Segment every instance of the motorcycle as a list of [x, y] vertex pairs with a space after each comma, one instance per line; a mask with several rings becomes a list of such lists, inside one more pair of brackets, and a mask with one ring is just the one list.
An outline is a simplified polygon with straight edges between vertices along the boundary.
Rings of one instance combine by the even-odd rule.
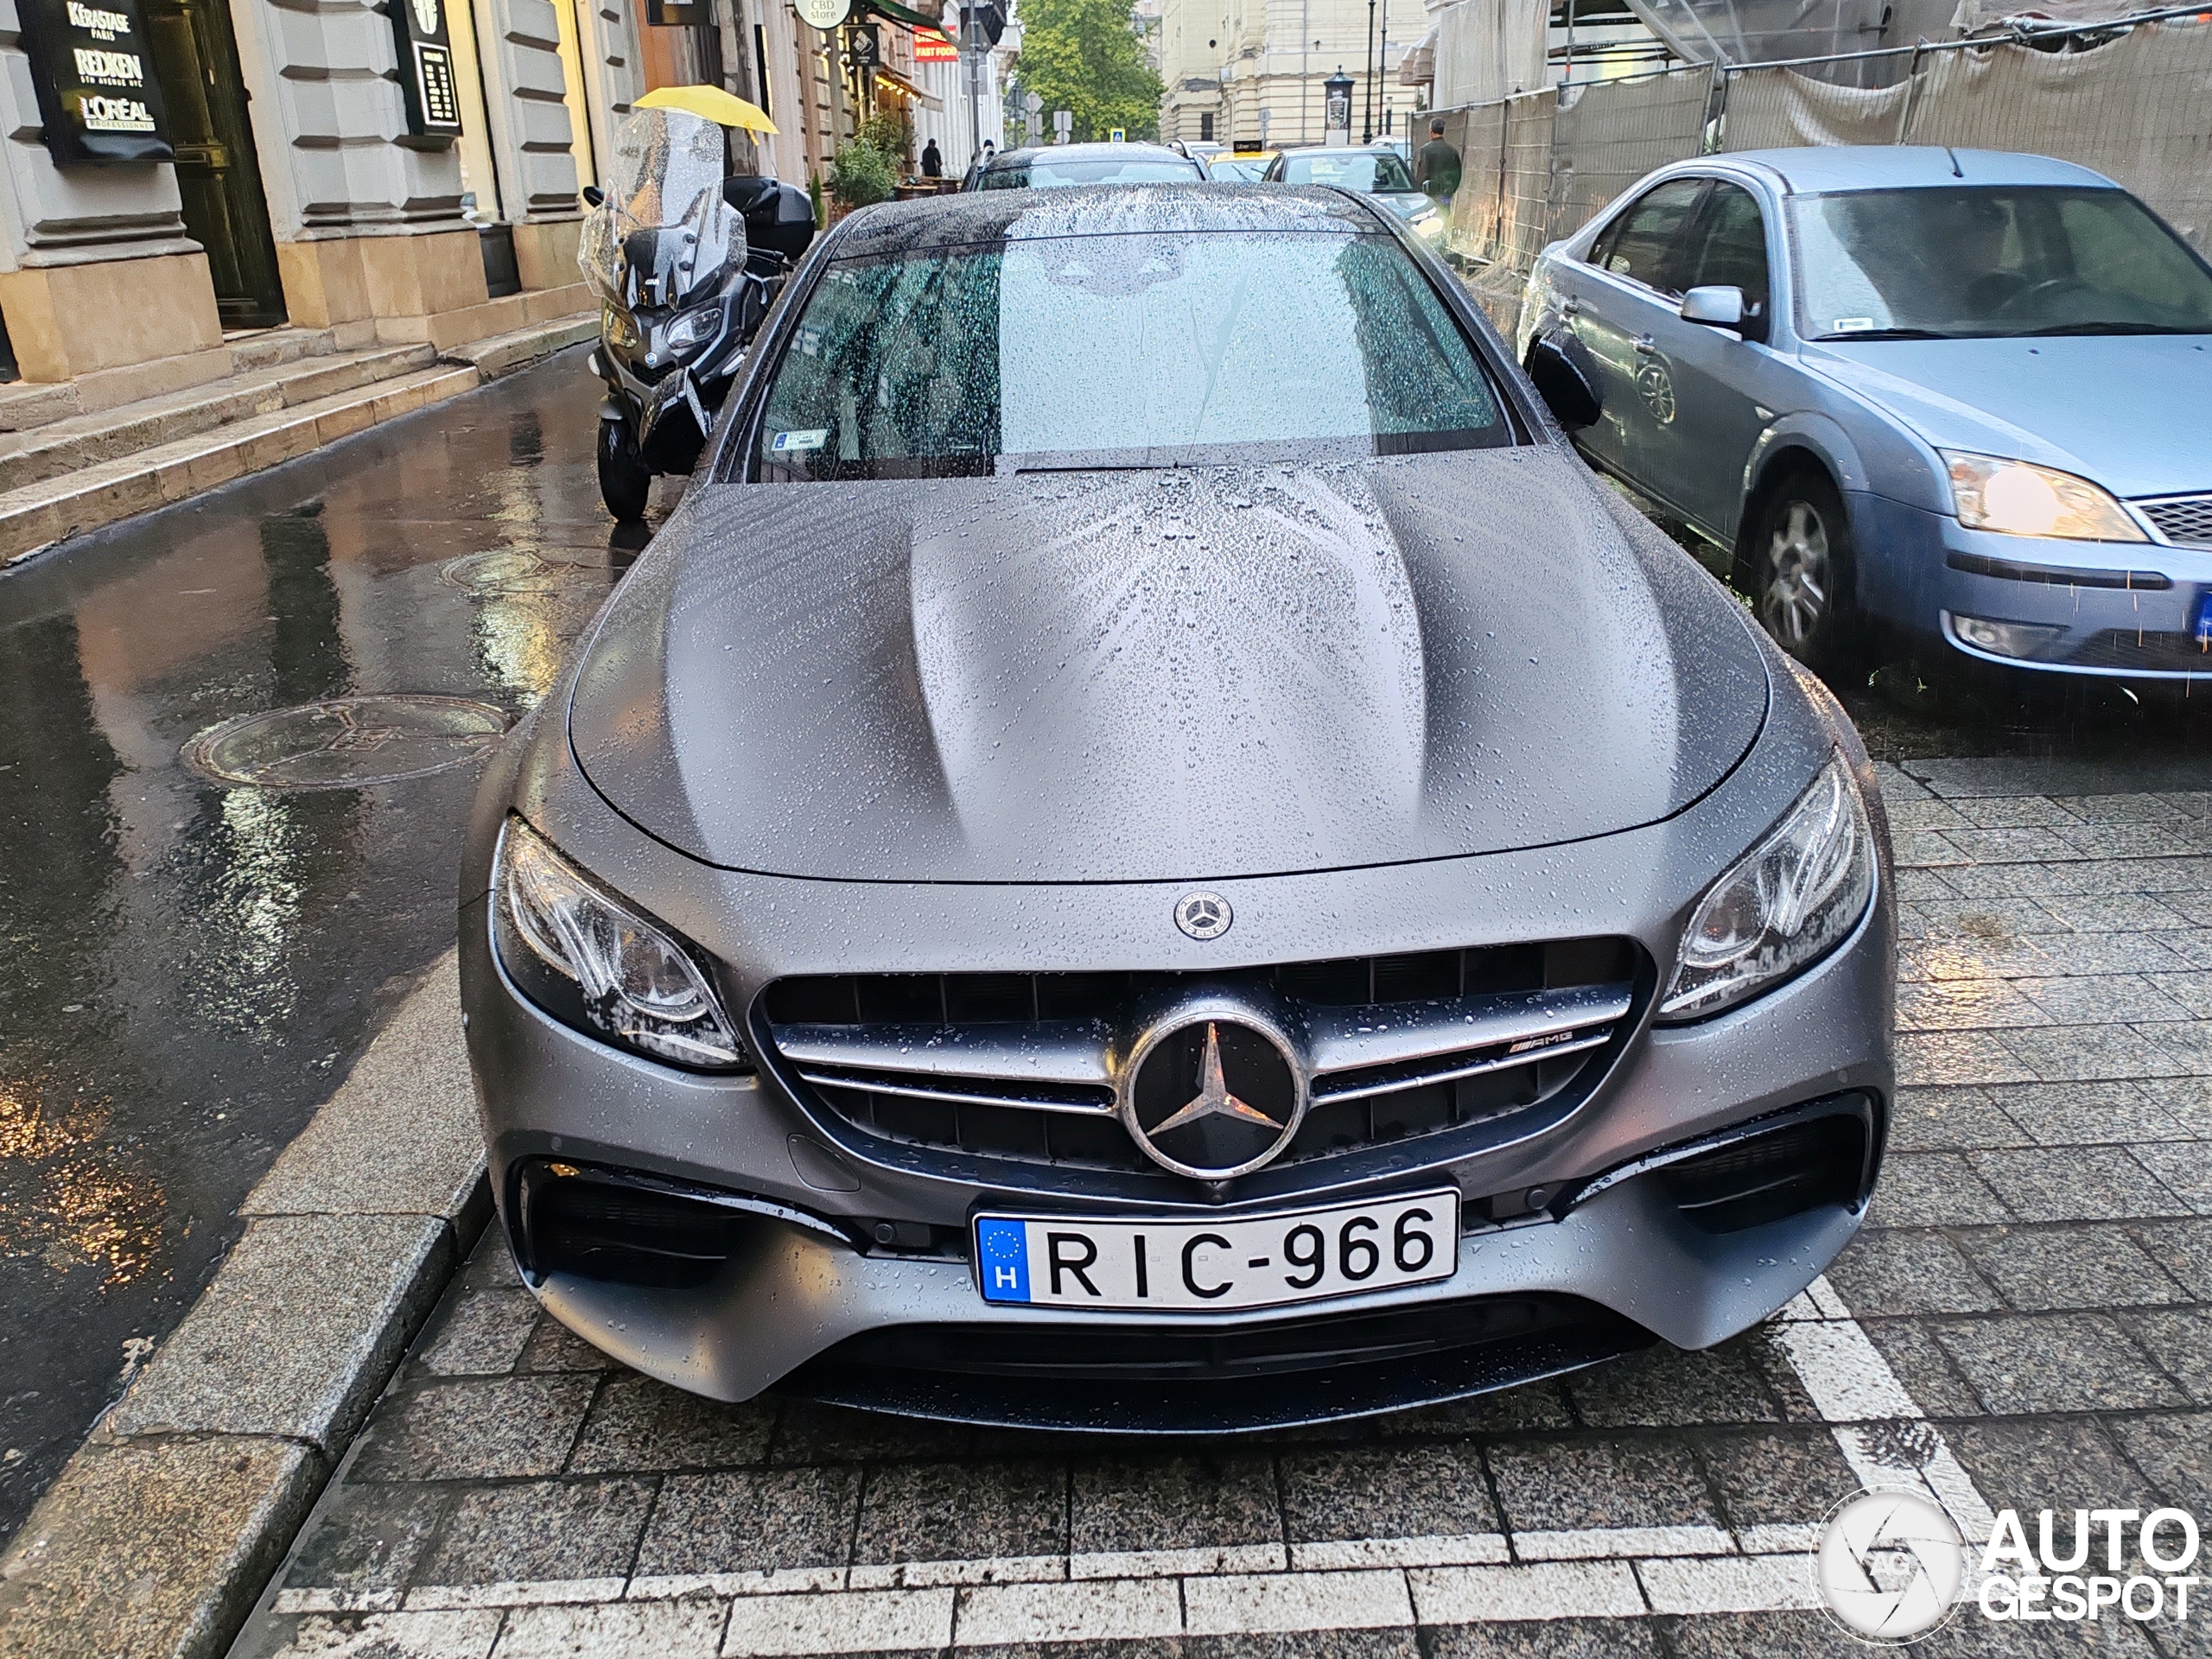
[[603, 500], [620, 522], [642, 518], [653, 475], [691, 471], [743, 356], [817, 227], [808, 195], [773, 179], [723, 174], [723, 135], [717, 123], [676, 108], [639, 108], [626, 114], [615, 135], [605, 192], [591, 188], [577, 263], [602, 307], [601, 335], [590, 363], [609, 393], [600, 410], [597, 467]]

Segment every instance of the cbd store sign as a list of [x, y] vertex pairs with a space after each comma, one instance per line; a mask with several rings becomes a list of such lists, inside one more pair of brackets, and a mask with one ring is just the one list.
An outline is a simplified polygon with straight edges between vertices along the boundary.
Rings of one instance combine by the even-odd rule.
[[57, 165], [173, 161], [162, 101], [148, 60], [145, 33], [137, 0], [18, 0], [19, 14], [47, 147]]

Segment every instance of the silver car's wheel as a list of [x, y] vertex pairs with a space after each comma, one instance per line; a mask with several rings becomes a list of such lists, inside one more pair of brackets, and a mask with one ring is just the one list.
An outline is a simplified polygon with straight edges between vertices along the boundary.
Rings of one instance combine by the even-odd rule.
[[1770, 534], [1759, 608], [1762, 621], [1780, 642], [1799, 649], [1816, 635], [1828, 607], [1832, 588], [1827, 530], [1816, 511], [1803, 500], [1791, 500]]
[[1851, 628], [1852, 562], [1848, 525], [1840, 496], [1824, 477], [1802, 473], [1783, 481], [1769, 497], [1759, 521], [1751, 587], [1754, 607], [1764, 628], [1787, 652], [1824, 672], [1842, 666]]

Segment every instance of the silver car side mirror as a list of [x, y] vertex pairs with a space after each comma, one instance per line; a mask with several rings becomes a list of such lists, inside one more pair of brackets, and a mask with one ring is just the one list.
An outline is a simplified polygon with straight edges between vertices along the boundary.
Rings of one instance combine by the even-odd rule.
[[1745, 298], [1741, 289], [1732, 284], [1694, 287], [1684, 295], [1679, 313], [1685, 321], [1713, 327], [1741, 331], [1745, 319]]

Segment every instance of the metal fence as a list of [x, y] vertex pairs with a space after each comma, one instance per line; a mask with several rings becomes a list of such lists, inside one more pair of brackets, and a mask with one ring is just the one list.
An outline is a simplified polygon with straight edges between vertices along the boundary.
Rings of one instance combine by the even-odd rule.
[[[1571, 234], [1647, 171], [1698, 155], [1812, 144], [1856, 143], [1936, 144], [2036, 153], [2082, 163], [2133, 189], [2201, 250], [2212, 250], [2212, 13], [2198, 7], [2067, 29], [1761, 66], [1694, 65], [1637, 79], [1556, 88], [1446, 112], [1446, 137], [1461, 152], [1464, 176], [1452, 207], [1447, 245], [1468, 264], [1471, 285], [1502, 329], [1516, 327], [1523, 283], [1543, 245]], [[1910, 57], [1907, 73], [1896, 84], [1871, 89], [1848, 84], [1870, 59]]]

